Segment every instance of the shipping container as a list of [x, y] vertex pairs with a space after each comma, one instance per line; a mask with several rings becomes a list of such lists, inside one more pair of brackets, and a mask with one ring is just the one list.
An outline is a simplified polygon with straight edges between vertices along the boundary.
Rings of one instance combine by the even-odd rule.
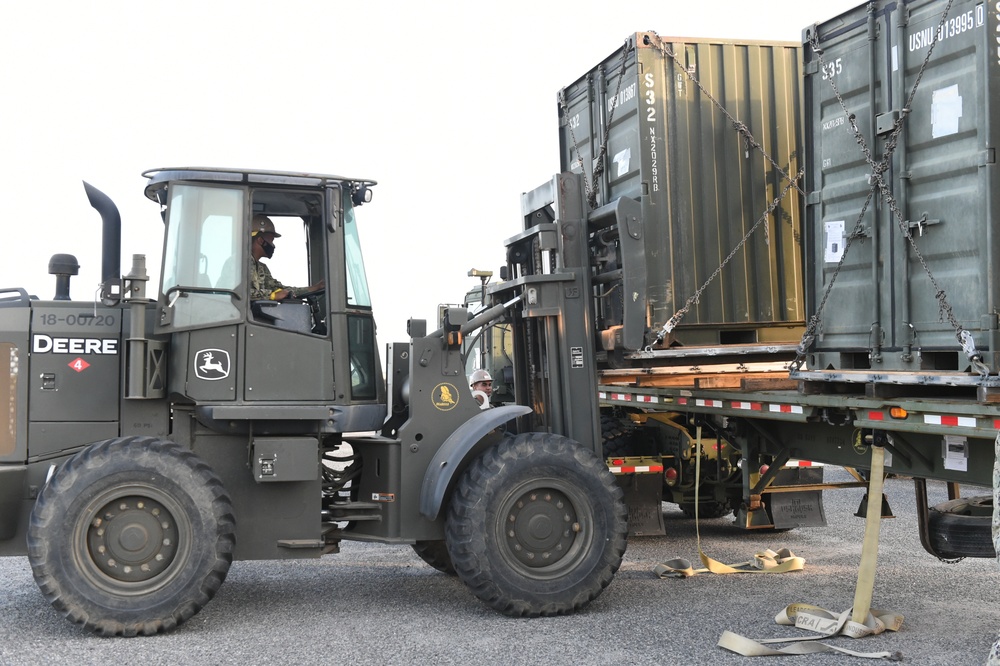
[[[663, 344], [708, 345], [786, 340], [798, 342], [804, 317], [800, 182], [791, 188], [788, 177], [800, 171], [800, 45], [792, 43], [663, 38], [649, 31], [630, 35], [624, 45], [559, 93], [561, 168], [582, 173], [594, 208], [624, 196], [640, 200], [644, 219], [642, 232], [645, 272], [642, 288], [617, 288], [623, 260], [615, 254], [613, 237], [598, 251], [599, 326], [605, 333], [629, 318], [628, 308], [637, 308], [645, 326], [659, 330], [706, 282], [710, 283]], [[744, 244], [743, 239], [760, 220], [764, 220]], [[770, 210], [772, 201], [787, 189], [777, 206]], [[723, 263], [724, 269], [710, 280]]]
[[[996, 153], [998, 50], [998, 10], [996, 4], [972, 0], [955, 0], [947, 13], [945, 0], [877, 0], [803, 30], [806, 191], [807, 300], [809, 316], [819, 316], [813, 352], [807, 359], [808, 377], [898, 383], [957, 383], [981, 381], [960, 336], [967, 330], [986, 368], [994, 374], [1000, 364], [998, 325], [998, 274], [993, 265], [1000, 249], [992, 215], [998, 204]], [[884, 171], [873, 166], [884, 161]]]

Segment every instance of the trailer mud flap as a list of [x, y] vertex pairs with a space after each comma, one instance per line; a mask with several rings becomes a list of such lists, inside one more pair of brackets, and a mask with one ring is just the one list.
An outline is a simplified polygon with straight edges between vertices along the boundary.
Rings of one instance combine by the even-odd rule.
[[796, 491], [787, 488], [797, 486], [811, 486], [823, 484], [823, 466], [794, 462], [779, 472], [773, 483], [762, 495], [763, 505], [755, 509], [740, 508], [736, 521], [737, 525], [745, 529], [792, 529], [800, 527], [822, 527], [827, 526], [822, 491], [818, 489]]
[[628, 509], [628, 520], [629, 536], [660, 536], [665, 535], [665, 528], [662, 507], [662, 479], [661, 474], [635, 473], [617, 475], [616, 480], [625, 493], [625, 499]]
[[778, 529], [791, 529], [801, 527], [824, 527], [827, 523], [822, 498], [822, 490], [788, 493], [773, 493], [769, 495], [771, 511], [774, 527]]
[[[823, 502], [822, 490], [812, 489], [795, 492], [771, 492], [766, 495], [769, 501], [773, 523], [776, 529], [791, 529], [801, 527], [825, 527], [827, 523]], [[786, 468], [781, 470], [776, 478], [774, 486], [820, 485], [824, 481], [824, 468], [820, 465], [797, 463], [793, 461]]]

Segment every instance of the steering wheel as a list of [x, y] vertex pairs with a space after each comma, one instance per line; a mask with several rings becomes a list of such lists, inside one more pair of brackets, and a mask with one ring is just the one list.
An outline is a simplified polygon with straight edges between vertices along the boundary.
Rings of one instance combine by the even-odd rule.
[[321, 299], [325, 294], [326, 290], [324, 287], [304, 293], [296, 293], [295, 296], [308, 304], [312, 320], [312, 332], [319, 334], [326, 334], [325, 322], [321, 305]]

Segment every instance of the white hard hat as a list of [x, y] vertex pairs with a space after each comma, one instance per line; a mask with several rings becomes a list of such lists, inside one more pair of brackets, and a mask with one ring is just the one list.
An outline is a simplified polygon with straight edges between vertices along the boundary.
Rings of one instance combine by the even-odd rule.
[[470, 385], [483, 381], [488, 381], [492, 382], [492, 377], [486, 370], [480, 369], [475, 371], [474, 371], [470, 377]]

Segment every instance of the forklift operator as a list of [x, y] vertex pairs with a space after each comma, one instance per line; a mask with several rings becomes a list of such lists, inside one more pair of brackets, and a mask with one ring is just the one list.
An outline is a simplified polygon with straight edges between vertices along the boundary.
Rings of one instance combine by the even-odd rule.
[[323, 288], [323, 283], [305, 288], [287, 287], [272, 276], [268, 267], [261, 262], [261, 258], [271, 258], [275, 249], [274, 240], [282, 235], [276, 232], [272, 219], [262, 214], [255, 214], [252, 220], [251, 227], [251, 254], [250, 271], [251, 291], [250, 296], [251, 300], [283, 300], [289, 298], [296, 298], [296, 292], [312, 291]]

